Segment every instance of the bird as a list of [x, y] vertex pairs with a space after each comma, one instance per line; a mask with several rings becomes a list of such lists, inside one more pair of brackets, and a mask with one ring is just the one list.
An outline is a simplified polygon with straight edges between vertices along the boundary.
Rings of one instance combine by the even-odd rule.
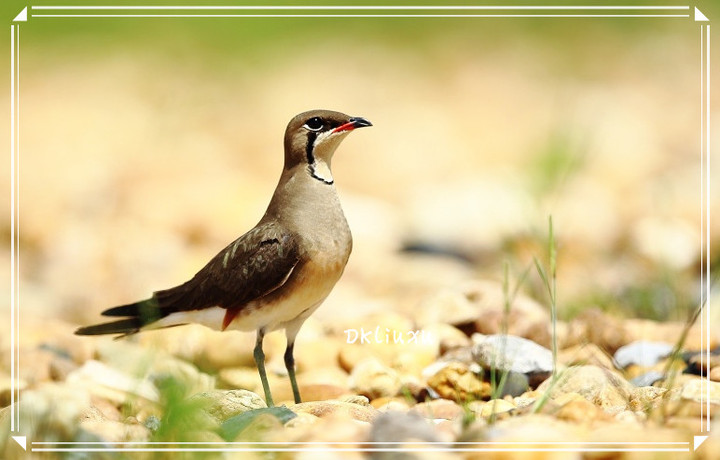
[[352, 250], [352, 236], [339, 199], [331, 169], [332, 158], [341, 141], [354, 129], [373, 126], [367, 119], [329, 110], [312, 110], [295, 115], [287, 126], [284, 137], [284, 165], [279, 181], [265, 213], [256, 226], [225, 247], [188, 281], [172, 288], [156, 291], [148, 299], [107, 309], [100, 315], [122, 319], [78, 328], [76, 335], [91, 335], [120, 334], [117, 339], [146, 330], [198, 323], [219, 330], [257, 331], [253, 355], [261, 380], [266, 402], [270, 408], [274, 405], [267, 378], [262, 338], [269, 332], [284, 329], [287, 341], [284, 359], [295, 403], [302, 402], [295, 375], [294, 346], [296, 337], [303, 323], [323, 302], [341, 277]]

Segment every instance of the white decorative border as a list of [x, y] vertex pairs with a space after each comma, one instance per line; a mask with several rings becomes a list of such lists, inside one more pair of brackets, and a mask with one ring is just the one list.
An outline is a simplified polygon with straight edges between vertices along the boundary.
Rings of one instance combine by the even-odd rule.
[[[208, 18], [223, 17], [260, 18], [338, 18], [342, 17], [363, 18], [679, 18], [690, 18], [690, 6], [441, 6], [437, 5], [419, 6], [183, 6], [72, 6], [41, 5], [31, 7], [31, 18]], [[313, 447], [321, 442], [252, 442], [246, 443], [174, 442], [127, 442], [121, 443], [91, 442], [51, 442], [33, 441], [30, 450], [40, 452], [246, 452], [252, 451], [299, 452], [403, 452], [416, 451], [457, 452], [665, 452], [690, 452], [690, 442], [484, 442], [424, 443], [438, 446], [411, 448], [386, 446], [404, 444], [400, 442], [365, 442], [364, 445], [380, 445], [384, 447], [345, 448]], [[20, 434], [19, 394], [20, 254], [19, 240], [20, 222], [19, 168], [20, 164], [20, 23], [28, 20], [27, 6], [16, 17], [10, 27], [11, 37], [11, 243], [10, 335], [11, 341], [11, 410], [10, 429], [13, 438], [26, 450], [26, 437]], [[698, 8], [694, 8], [694, 21], [700, 22], [701, 54], [700, 72], [701, 100], [700, 154], [701, 158], [701, 291], [700, 318], [707, 363], [710, 355], [710, 333], [706, 326], [710, 324], [710, 240], [710, 175], [710, 27], [708, 19]], [[709, 386], [704, 387], [705, 407], [701, 403], [700, 434], [710, 432]], [[693, 450], [697, 450], [708, 435], [694, 436]], [[231, 14], [217, 11], [279, 11], [265, 14], [250, 13]], [[347, 13], [352, 11], [397, 11], [406, 13]], [[417, 14], [418, 11], [453, 11], [461, 13], [445, 14], [432, 13]], [[146, 447], [163, 445], [206, 446], [181, 448]], [[467, 13], [475, 11], [504, 11], [504, 13]], [[85, 11], [112, 11], [116, 13], [82, 13]], [[289, 14], [288, 11], [314, 11], [300, 14]], [[340, 13], [313, 13], [315, 11], [336, 11]], [[337, 445], [356, 444], [347, 442], [332, 442]], [[87, 447], [110, 444], [117, 447]], [[537, 11], [543, 13], [520, 13], [516, 11]], [[56, 11], [50, 14], [38, 13], [34, 11]], [[227, 447], [236, 445], [264, 447]], [[198, 15], [197, 11], [215, 11]], [[127, 11], [142, 11], [146, 13], [127, 13]], [[675, 14], [666, 11], [686, 11]], [[534, 447], [504, 447], [530, 445]], [[598, 10], [604, 13], [585, 13]], [[163, 11], [176, 11], [172, 15]]]

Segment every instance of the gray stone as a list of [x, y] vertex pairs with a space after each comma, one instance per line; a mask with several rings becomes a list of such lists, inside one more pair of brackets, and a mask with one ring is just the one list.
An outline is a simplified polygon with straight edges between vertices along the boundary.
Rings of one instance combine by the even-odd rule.
[[658, 371], [650, 371], [634, 378], [630, 380], [630, 383], [637, 387], [644, 387], [653, 385], [656, 382], [663, 379], [665, 377], [663, 373]]
[[517, 374], [523, 374], [528, 377], [530, 386], [535, 387], [543, 381], [552, 373], [553, 365], [552, 352], [546, 348], [531, 341], [520, 337], [505, 335], [493, 335], [485, 336], [475, 333], [472, 338], [475, 344], [472, 351], [473, 359], [485, 369], [494, 369], [500, 372], [509, 372]]
[[652, 366], [670, 354], [673, 349], [673, 345], [668, 343], [647, 341], [636, 341], [621, 347], [616, 351], [614, 358], [621, 368], [625, 368], [631, 365], [636, 365], [646, 367]]

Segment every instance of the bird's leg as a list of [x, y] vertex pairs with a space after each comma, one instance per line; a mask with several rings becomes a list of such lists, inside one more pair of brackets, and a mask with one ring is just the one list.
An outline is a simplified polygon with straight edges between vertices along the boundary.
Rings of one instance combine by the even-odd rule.
[[265, 356], [262, 348], [262, 344], [265, 332], [263, 327], [257, 331], [256, 345], [253, 354], [261, 379], [266, 401], [268, 407], [273, 407], [274, 405], [270, 391], [265, 368]]
[[288, 341], [287, 347], [284, 356], [284, 360], [291, 384], [294, 398], [295, 404], [301, 403], [301, 399], [296, 379], [295, 372], [295, 366], [293, 353], [294, 345], [294, 341], [292, 342]]

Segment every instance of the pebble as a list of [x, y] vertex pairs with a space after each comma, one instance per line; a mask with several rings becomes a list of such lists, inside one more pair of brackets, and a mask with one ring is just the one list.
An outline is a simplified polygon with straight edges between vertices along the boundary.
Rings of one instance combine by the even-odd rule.
[[619, 348], [614, 355], [615, 360], [621, 368], [625, 368], [631, 365], [636, 365], [646, 367], [650, 367], [657, 363], [662, 359], [666, 357], [672, 352], [674, 345], [669, 343], [662, 342], [640, 341], [636, 341]]
[[569, 333], [567, 346], [588, 343], [592, 343], [596, 345], [601, 349], [613, 353], [622, 346], [630, 342], [628, 339], [630, 337], [628, 321], [619, 319], [607, 314], [596, 308], [591, 308], [583, 312], [570, 322], [569, 329]]
[[530, 386], [535, 386], [545, 379], [551, 374], [553, 367], [553, 359], [551, 351], [529, 340], [520, 337], [499, 335], [485, 336], [476, 333], [472, 338], [475, 344], [472, 351], [474, 359], [485, 369], [495, 368], [501, 371], [508, 371], [528, 375]]
[[375, 359], [368, 359], [359, 363], [354, 367], [350, 376], [350, 386], [353, 391], [366, 396], [370, 399], [374, 399], [384, 396], [395, 396], [401, 388], [402, 384], [400, 377], [396, 371], [384, 365], [379, 361]]
[[437, 392], [440, 397], [458, 402], [465, 402], [478, 399], [489, 398], [491, 391], [491, 385], [481, 380], [463, 363], [452, 362], [445, 366], [434, 375], [428, 379], [428, 386]]
[[252, 392], [245, 390], [211, 390], [193, 395], [189, 398], [189, 402], [195, 402], [219, 425], [229, 418], [252, 410], [267, 407], [265, 401], [258, 395]]
[[159, 401], [159, 394], [156, 388], [148, 381], [133, 377], [107, 365], [99, 361], [89, 360], [82, 366], [68, 375], [65, 383], [73, 387], [82, 389], [92, 395], [113, 401], [120, 404], [126, 401], [129, 395], [151, 401]]
[[558, 352], [558, 360], [566, 366], [590, 364], [610, 369], [614, 369], [613, 358], [606, 353], [596, 345], [591, 343], [573, 345]]
[[365, 422], [371, 422], [379, 413], [374, 407], [341, 401], [334, 401], [319, 401], [305, 402], [288, 406], [292, 411], [298, 414], [303, 413], [307, 413], [322, 418], [331, 416], [335, 417], [342, 416], [355, 420]]
[[372, 424], [370, 432], [370, 441], [376, 443], [389, 442], [393, 444], [376, 444], [373, 446], [377, 448], [388, 447], [402, 447], [396, 444], [397, 442], [408, 441], [418, 442], [421, 446], [423, 442], [440, 442], [441, 440], [434, 427], [428, 420], [415, 411], [403, 412], [389, 411], [376, 417]]
[[646, 411], [651, 408], [655, 408], [663, 403], [663, 395], [668, 391], [665, 388], [649, 386], [645, 386], [643, 387], [639, 387], [634, 389], [631, 395], [629, 403], [629, 409], [635, 411]]
[[657, 382], [661, 380], [665, 377], [664, 373], [657, 371], [649, 371], [630, 380], [630, 383], [637, 387], [643, 387], [650, 386]]
[[706, 380], [701, 378], [696, 378], [686, 382], [682, 387], [681, 396], [684, 399], [700, 402], [710, 401], [708, 403], [717, 405], [720, 404], [720, 383]]
[[461, 419], [464, 415], [464, 411], [462, 407], [453, 401], [444, 399], [438, 399], [430, 401], [419, 403], [410, 410], [416, 412], [426, 418], [434, 420], [438, 419], [453, 420]]
[[568, 393], [578, 396], [563, 404], [553, 415], [561, 420], [584, 424], [590, 424], [598, 420], [610, 420], [610, 416], [597, 406], [580, 395], [575, 393]]
[[578, 393], [586, 399], [609, 413], [616, 413], [626, 408], [634, 387], [616, 372], [590, 365], [581, 366], [568, 368], [559, 374], [557, 382], [553, 385], [552, 379], [548, 379], [537, 388], [539, 392], [551, 391], [550, 398], [554, 400], [567, 393]]
[[85, 420], [79, 423], [79, 428], [95, 435], [104, 441], [110, 442], [145, 441], [149, 440], [150, 436], [150, 430], [144, 426], [139, 424], [128, 424], [117, 421], [107, 420]]
[[513, 403], [506, 401], [503, 399], [495, 399], [489, 401], [483, 405], [480, 414], [483, 417], [488, 418], [493, 415], [497, 415], [507, 413], [517, 408]]
[[720, 382], [720, 366], [711, 369], [708, 376], [710, 380], [717, 382]]
[[80, 391], [73, 385], [66, 383], [55, 383], [48, 382], [39, 384], [36, 388], [25, 390], [20, 396], [19, 404], [20, 426], [26, 427], [29, 439], [60, 440], [73, 439], [80, 417], [91, 405], [89, 393], [85, 391]]

